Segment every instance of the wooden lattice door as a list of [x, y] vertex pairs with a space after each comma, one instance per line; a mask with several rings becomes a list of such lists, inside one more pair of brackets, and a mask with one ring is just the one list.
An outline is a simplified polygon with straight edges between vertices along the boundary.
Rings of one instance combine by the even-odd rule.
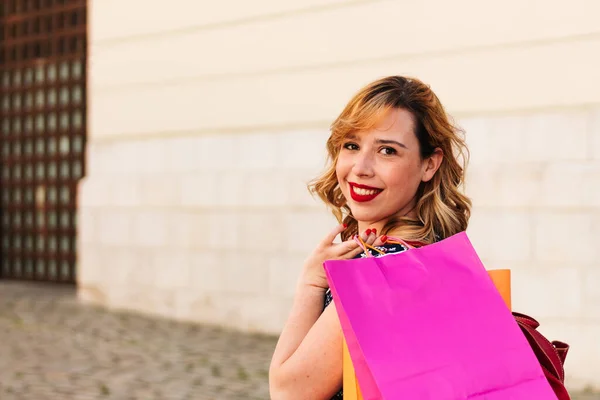
[[0, 0], [0, 214], [0, 278], [65, 282], [75, 282], [77, 184], [85, 172], [86, 114], [87, 8], [86, 0]]

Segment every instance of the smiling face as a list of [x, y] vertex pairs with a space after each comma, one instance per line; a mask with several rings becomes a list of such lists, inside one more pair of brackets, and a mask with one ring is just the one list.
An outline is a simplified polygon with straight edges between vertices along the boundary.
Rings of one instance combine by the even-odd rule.
[[432, 157], [422, 160], [419, 143], [415, 133], [414, 117], [409, 111], [402, 109], [389, 109], [373, 128], [348, 135], [342, 142], [336, 165], [336, 175], [341, 190], [354, 217], [359, 223], [359, 230], [374, 228], [380, 230], [388, 219], [393, 216], [414, 216], [417, 191], [421, 182], [430, 181], [442, 160], [438, 151]]

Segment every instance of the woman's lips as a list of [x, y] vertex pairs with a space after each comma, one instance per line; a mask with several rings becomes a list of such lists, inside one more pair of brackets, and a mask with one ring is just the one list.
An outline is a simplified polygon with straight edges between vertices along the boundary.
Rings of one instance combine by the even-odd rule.
[[364, 185], [362, 185], [350, 182], [349, 184], [350, 188], [350, 194], [353, 200], [357, 202], [367, 202], [372, 200], [378, 196], [378, 195], [384, 190]]

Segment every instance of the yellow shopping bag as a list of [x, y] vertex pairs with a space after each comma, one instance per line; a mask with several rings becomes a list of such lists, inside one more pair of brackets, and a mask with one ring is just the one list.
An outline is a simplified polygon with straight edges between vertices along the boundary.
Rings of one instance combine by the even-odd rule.
[[[343, 384], [344, 400], [364, 400], [360, 390], [345, 339], [343, 342]], [[496, 270], [489, 270], [488, 272], [497, 289], [504, 300], [508, 308], [512, 310], [511, 299], [511, 274], [509, 269], [500, 269]]]

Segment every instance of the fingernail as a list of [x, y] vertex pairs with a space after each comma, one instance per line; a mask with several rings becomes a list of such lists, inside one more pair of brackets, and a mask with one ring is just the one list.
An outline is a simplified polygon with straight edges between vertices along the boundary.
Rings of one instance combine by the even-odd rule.
[[345, 229], [347, 228], [347, 224], [344, 223], [343, 226], [344, 230]]
[[372, 233], [377, 234], [377, 230], [375, 228], [374, 230], [373, 228]]
[[371, 234], [371, 229], [367, 229], [365, 232], [365, 233], [367, 236]]
[[381, 240], [384, 244], [387, 240], [387, 237], [388, 236], [384, 235], [381, 237]]

